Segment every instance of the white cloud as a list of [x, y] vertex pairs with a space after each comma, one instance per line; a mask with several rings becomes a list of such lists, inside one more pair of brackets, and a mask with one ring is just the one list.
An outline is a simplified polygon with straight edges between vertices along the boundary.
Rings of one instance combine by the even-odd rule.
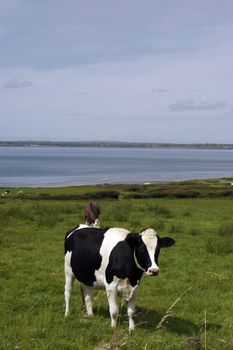
[[195, 99], [191, 97], [177, 102], [173, 104], [170, 104], [170, 109], [176, 111], [183, 111], [192, 110], [196, 111], [201, 110], [199, 111], [208, 110], [217, 110], [222, 109], [226, 107], [226, 102], [222, 101], [211, 101], [205, 98]]
[[168, 91], [168, 89], [162, 88], [154, 88], [150, 91], [153, 93], [155, 92], [160, 93], [167, 93]]
[[14, 80], [11, 80], [7, 82], [3, 85], [3, 88], [22, 88], [31, 87], [33, 85], [31, 81], [20, 81], [16, 79], [12, 79]]

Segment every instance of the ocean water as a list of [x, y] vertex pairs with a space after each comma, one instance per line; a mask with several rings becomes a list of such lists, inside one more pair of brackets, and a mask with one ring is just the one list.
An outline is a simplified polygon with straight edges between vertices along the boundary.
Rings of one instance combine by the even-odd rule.
[[233, 150], [211, 150], [169, 149], [126, 148], [58, 147], [0, 147], [0, 187], [32, 187], [65, 186], [92, 184], [117, 183], [139, 183], [163, 181], [176, 181], [190, 179], [195, 179], [225, 177], [233, 176]]

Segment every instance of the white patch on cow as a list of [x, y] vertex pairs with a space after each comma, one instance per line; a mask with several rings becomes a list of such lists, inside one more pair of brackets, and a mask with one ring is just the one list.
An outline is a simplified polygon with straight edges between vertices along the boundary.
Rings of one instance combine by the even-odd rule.
[[84, 228], [86, 228], [91, 227], [85, 224], [80, 224], [79, 226], [74, 229], [74, 230], [70, 232], [66, 238], [66, 240], [77, 230]]
[[65, 271], [70, 268], [71, 268], [70, 262], [71, 258], [72, 251], [71, 253], [71, 251], [67, 251], [65, 255], [65, 261], [64, 259], [65, 263]]
[[105, 286], [106, 286], [106, 282], [105, 273], [109, 262], [109, 258], [113, 248], [115, 247], [118, 242], [122, 241], [126, 238], [129, 233], [129, 231], [125, 229], [117, 228], [110, 228], [110, 229], [106, 231], [104, 237], [100, 250], [100, 254], [102, 258], [101, 267], [95, 272], [96, 282], [93, 284], [98, 287]]
[[115, 275], [113, 279], [113, 280], [110, 284], [106, 284], [106, 292], [108, 300], [110, 316], [111, 316], [111, 327], [115, 328], [117, 323], [117, 318], [119, 314], [119, 306], [117, 300], [117, 285], [119, 281], [119, 280]]
[[80, 224], [77, 229], [78, 229], [86, 228], [91, 227], [85, 224]]
[[123, 298], [127, 301], [129, 301], [132, 297], [133, 294], [135, 290], [138, 286], [138, 284], [134, 287], [132, 287], [130, 283], [128, 278], [124, 279], [119, 279], [117, 286], [117, 292], [119, 296]]
[[96, 228], [100, 228], [100, 220], [98, 217], [93, 224], [89, 224], [88, 221], [86, 221], [85, 226], [86, 227]]
[[[142, 236], [142, 239], [147, 248], [148, 253], [150, 257], [152, 264], [148, 270], [150, 269], [159, 269], [159, 268], [155, 261], [155, 257], [154, 257], [158, 241], [158, 239], [156, 233], [154, 229], [149, 228], [139, 234]], [[150, 275], [149, 271], [146, 272]]]
[[92, 226], [92, 227], [96, 228], [100, 228], [100, 220], [101, 219], [97, 218]]
[[67, 252], [65, 255], [64, 263], [65, 273], [65, 293], [64, 291], [66, 308], [65, 311], [65, 316], [68, 316], [70, 311], [70, 301], [72, 290], [74, 279], [76, 277], [74, 277], [70, 263], [72, 252]]
[[137, 292], [139, 284], [133, 288], [132, 293], [128, 302], [127, 308], [127, 312], [129, 319], [129, 331], [131, 331], [135, 329], [135, 325], [133, 317], [135, 312], [135, 305]]
[[92, 294], [92, 287], [88, 286], [84, 284], [81, 284], [82, 288], [83, 296], [86, 308], [87, 314], [88, 316], [92, 316], [93, 315], [92, 302], [91, 296]]

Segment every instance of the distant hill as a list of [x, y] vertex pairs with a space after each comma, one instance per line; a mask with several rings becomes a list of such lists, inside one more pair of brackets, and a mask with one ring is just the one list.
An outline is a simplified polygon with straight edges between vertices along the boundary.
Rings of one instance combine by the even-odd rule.
[[105, 147], [116, 147], [139, 148], [168, 148], [203, 149], [233, 149], [233, 144], [228, 144], [206, 143], [193, 143], [189, 144], [181, 143], [183, 144], [173, 143], [161, 143], [139, 142], [121, 142], [99, 141], [87, 141], [77, 142], [43, 141], [0, 141], [0, 147], [46, 147]]

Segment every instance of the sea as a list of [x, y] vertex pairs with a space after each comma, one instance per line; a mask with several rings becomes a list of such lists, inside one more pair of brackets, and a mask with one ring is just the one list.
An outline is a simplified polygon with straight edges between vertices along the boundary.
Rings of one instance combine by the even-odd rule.
[[84, 185], [132, 183], [138, 184], [210, 178], [233, 177], [233, 150], [227, 149], [202, 149], [158, 148], [88, 147], [51, 147], [31, 146], [29, 147], [0, 147], [0, 187], [18, 187], [54, 187]]

